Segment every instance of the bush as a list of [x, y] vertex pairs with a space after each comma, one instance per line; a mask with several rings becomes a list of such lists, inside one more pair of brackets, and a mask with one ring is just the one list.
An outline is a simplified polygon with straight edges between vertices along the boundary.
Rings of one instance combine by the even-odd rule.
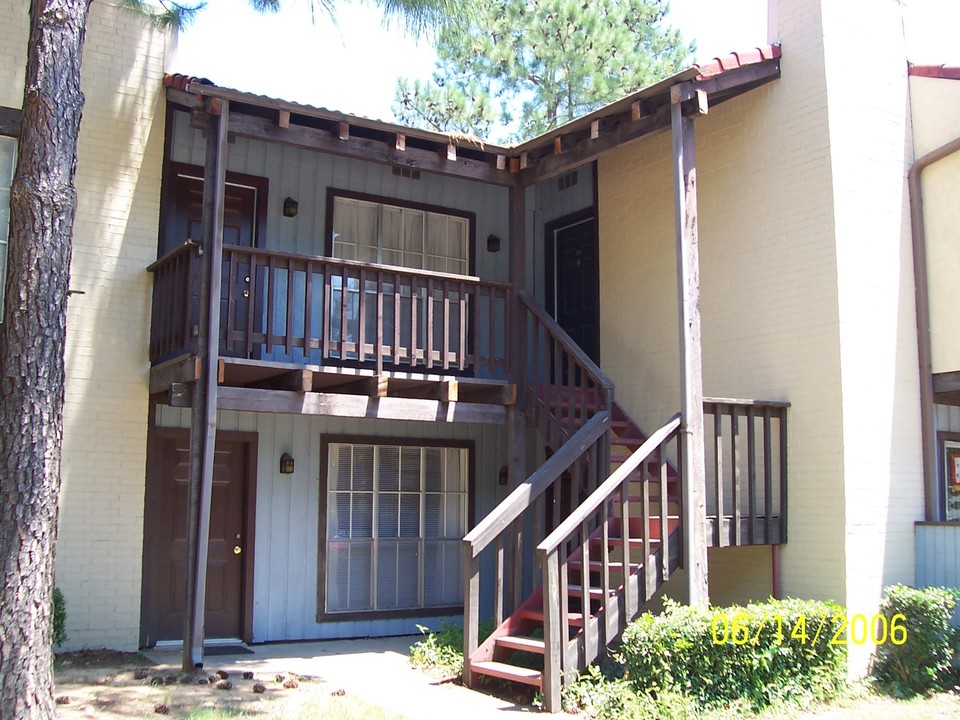
[[[455, 623], [442, 622], [438, 631], [432, 633], [427, 627], [420, 625], [416, 626], [425, 637], [412, 646], [410, 652], [410, 664], [424, 670], [435, 671], [450, 677], [461, 675], [463, 671], [463, 627]], [[479, 631], [479, 640], [481, 644], [493, 631], [493, 621], [480, 622]]]
[[837, 604], [812, 601], [786, 600], [726, 608], [704, 608], [683, 606], [667, 599], [665, 611], [659, 615], [645, 614], [629, 625], [624, 634], [619, 658], [624, 666], [626, 679], [641, 693], [654, 696], [670, 693], [680, 694], [707, 704], [724, 704], [744, 698], [755, 709], [784, 700], [825, 699], [834, 695], [844, 686], [846, 673], [846, 645], [832, 642], [836, 626], [833, 617], [843, 615], [843, 610]]
[[66, 620], [67, 616], [64, 596], [59, 588], [54, 588], [53, 593], [53, 642], [54, 646], [59, 647], [67, 640], [66, 627]]
[[960, 592], [944, 588], [914, 588], [902, 585], [889, 587], [880, 607], [880, 611], [889, 623], [899, 614], [906, 630], [905, 642], [895, 643], [892, 638], [878, 646], [874, 668], [875, 677], [896, 695], [908, 695], [948, 687], [952, 680], [951, 664], [958, 642], [958, 632], [950, 623]]

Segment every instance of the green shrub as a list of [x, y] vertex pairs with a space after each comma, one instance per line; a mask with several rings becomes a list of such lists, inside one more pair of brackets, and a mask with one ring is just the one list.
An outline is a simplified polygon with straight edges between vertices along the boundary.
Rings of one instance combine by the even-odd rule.
[[53, 640], [54, 646], [59, 647], [67, 640], [66, 627], [66, 621], [67, 615], [64, 596], [59, 588], [54, 588], [53, 593]]
[[[419, 625], [417, 627], [425, 637], [412, 646], [410, 652], [410, 663], [415, 667], [425, 670], [438, 672], [450, 677], [463, 674], [463, 627], [454, 623], [442, 622], [438, 631], [432, 633], [427, 627]], [[479, 641], [483, 642], [493, 631], [493, 621], [486, 621], [479, 624]]]
[[881, 683], [897, 695], [907, 695], [946, 687], [953, 681], [951, 663], [958, 644], [958, 632], [950, 623], [960, 592], [944, 588], [914, 588], [902, 585], [889, 587], [879, 609], [889, 624], [898, 615], [906, 632], [902, 642], [894, 642], [895, 638], [891, 635], [887, 642], [878, 645], [873, 673]]
[[846, 645], [832, 642], [842, 610], [837, 604], [813, 601], [787, 600], [723, 608], [689, 607], [667, 600], [665, 611], [659, 615], [645, 614], [629, 625], [624, 634], [619, 659], [624, 664], [625, 676], [640, 693], [655, 696], [673, 692], [709, 704], [721, 704], [743, 699], [756, 709], [784, 700], [829, 698], [844, 686], [846, 671]]

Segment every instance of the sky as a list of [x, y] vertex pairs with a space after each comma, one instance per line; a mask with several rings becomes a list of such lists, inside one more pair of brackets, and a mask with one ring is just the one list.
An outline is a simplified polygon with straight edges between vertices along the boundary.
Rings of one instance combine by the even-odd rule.
[[[285, 0], [282, 11], [272, 16], [255, 13], [244, 0], [209, 0], [190, 28], [180, 33], [168, 71], [206, 77], [219, 85], [377, 119], [392, 120], [391, 109], [398, 77], [429, 79], [436, 59], [428, 37], [416, 40], [395, 25], [384, 27], [379, 11], [365, 3], [338, 1], [335, 24], [321, 9], [312, 23], [307, 0]], [[700, 60], [767, 43], [767, 0], [672, 0], [668, 21], [697, 43], [696, 59]], [[960, 46], [955, 37], [960, 23], [960, 0], [906, 0], [905, 30], [910, 61], [921, 64], [960, 64]]]

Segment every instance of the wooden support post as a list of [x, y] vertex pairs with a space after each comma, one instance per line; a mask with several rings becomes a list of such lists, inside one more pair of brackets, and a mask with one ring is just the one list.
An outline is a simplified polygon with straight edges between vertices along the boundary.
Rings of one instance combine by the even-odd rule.
[[[556, 713], [561, 711], [561, 683], [563, 670], [561, 660], [563, 649], [560, 605], [561, 592], [557, 551], [548, 556], [540, 555], [543, 566], [543, 614], [544, 636], [544, 668], [542, 678], [542, 690], [546, 712]], [[582, 612], [585, 630], [589, 624], [589, 603]], [[584, 586], [590, 583], [583, 582]]]
[[[201, 330], [198, 342], [201, 364], [201, 372], [191, 416], [191, 501], [190, 530], [196, 533], [188, 532], [188, 602], [185, 614], [185, 628], [182, 659], [185, 672], [203, 667], [204, 616], [213, 468], [217, 426], [217, 389], [219, 348], [220, 302], [221, 281], [224, 197], [229, 114], [229, 101], [223, 101], [216, 125], [216, 134], [208, 137], [204, 187], [204, 267], [207, 275], [206, 292], [201, 292]], [[189, 536], [194, 535], [194, 545], [190, 547]]]
[[473, 555], [471, 546], [465, 542], [463, 546], [465, 569], [463, 634], [464, 642], [464, 661], [463, 682], [466, 687], [472, 687], [472, 681], [470, 661], [473, 654], [477, 649], [479, 644], [479, 632], [478, 628], [479, 616], [480, 573], [479, 558]]
[[689, 604], [706, 604], [708, 600], [704, 432], [698, 231], [696, 173], [693, 120], [682, 115], [682, 86], [672, 86], [671, 91], [671, 117], [674, 173], [678, 286], [681, 408], [683, 422], [680, 433], [681, 449], [683, 563], [687, 580], [688, 600]]
[[521, 323], [521, 319], [526, 317], [519, 309], [519, 301], [515, 293], [524, 290], [526, 278], [526, 192], [523, 186], [512, 186], [509, 191], [509, 240], [510, 282], [514, 295], [508, 299], [508, 316], [512, 316], [508, 339], [510, 351], [508, 358], [511, 379], [518, 389], [518, 406], [515, 412], [512, 405], [508, 414], [508, 462], [510, 485], [513, 489], [526, 479], [526, 464], [525, 421], [522, 409], [524, 405], [526, 354], [526, 329]]

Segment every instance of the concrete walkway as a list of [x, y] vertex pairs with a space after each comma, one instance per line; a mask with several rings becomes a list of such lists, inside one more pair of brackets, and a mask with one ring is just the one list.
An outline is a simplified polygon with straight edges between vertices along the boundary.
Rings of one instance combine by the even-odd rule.
[[[289, 672], [321, 679], [336, 689], [340, 688], [371, 703], [402, 714], [410, 720], [489, 720], [514, 718], [523, 713], [536, 713], [535, 709], [518, 705], [450, 683], [442, 683], [410, 667], [408, 662], [409, 647], [422, 636], [259, 645], [251, 646], [252, 654], [206, 656], [205, 669], [212, 672], [220, 667], [266, 674]], [[145, 655], [158, 664], [179, 666], [180, 650], [148, 650]]]

